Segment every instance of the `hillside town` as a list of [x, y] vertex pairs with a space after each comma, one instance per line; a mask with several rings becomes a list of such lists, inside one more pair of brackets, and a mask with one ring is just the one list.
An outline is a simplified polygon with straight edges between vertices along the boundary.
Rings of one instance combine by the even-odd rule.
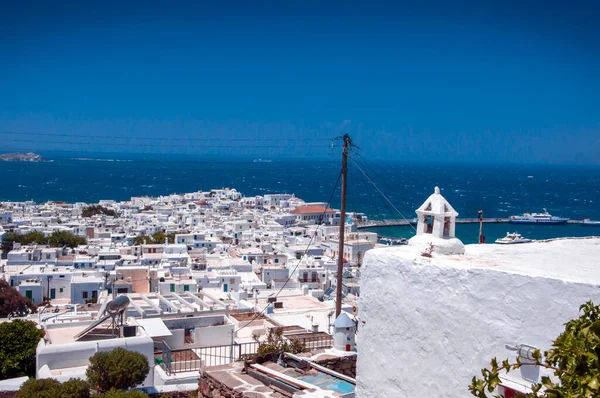
[[[354, 342], [360, 292], [360, 267], [367, 251], [378, 246], [376, 233], [357, 231], [356, 222], [367, 220], [364, 214], [348, 213], [344, 223], [345, 237], [343, 254], [339, 252], [340, 213], [324, 202], [308, 203], [292, 194], [274, 194], [246, 197], [233, 188], [156, 197], [133, 197], [128, 201], [103, 200], [96, 204], [53, 202], [1, 202], [0, 207], [0, 234], [5, 252], [0, 264], [1, 278], [37, 306], [37, 312], [26, 316], [45, 329], [45, 339], [37, 348], [37, 378], [50, 377], [63, 381], [84, 377], [92, 346], [138, 346], [156, 367], [142, 385], [161, 391], [198, 388], [198, 372], [203, 366], [228, 364], [244, 355], [255, 354], [260, 340], [272, 329], [282, 328], [286, 340], [297, 340], [312, 348], [332, 349], [337, 321]], [[335, 290], [337, 286], [337, 259], [343, 257], [342, 316], [335, 319]], [[63, 245], [49, 244], [58, 233], [79, 239]], [[338, 356], [355, 355], [354, 343], [348, 345], [344, 337]], [[38, 236], [35, 242], [19, 243], [18, 237]], [[116, 302], [125, 303], [118, 310], [119, 320], [112, 308]], [[220, 350], [218, 356], [209, 350]]]

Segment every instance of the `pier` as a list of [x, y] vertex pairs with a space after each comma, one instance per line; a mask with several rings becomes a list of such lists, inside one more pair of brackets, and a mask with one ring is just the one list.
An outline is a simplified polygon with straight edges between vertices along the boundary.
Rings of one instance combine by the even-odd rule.
[[[380, 227], [385, 227], [408, 226], [417, 224], [417, 219], [414, 218], [409, 220], [403, 219], [394, 219], [372, 220], [365, 222], [357, 222], [357, 228], [360, 229]], [[456, 218], [456, 224], [474, 224], [479, 223], [479, 218]], [[509, 218], [483, 218], [482, 223], [509, 223]], [[568, 220], [566, 224], [578, 224], [582, 221], [576, 220]]]

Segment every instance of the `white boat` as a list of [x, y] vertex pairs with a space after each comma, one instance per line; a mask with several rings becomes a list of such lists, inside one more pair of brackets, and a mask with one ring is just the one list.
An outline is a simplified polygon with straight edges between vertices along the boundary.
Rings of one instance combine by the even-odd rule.
[[519, 233], [513, 232], [515, 233], [507, 233], [506, 237], [497, 239], [494, 243], [503, 244], [511, 244], [526, 243], [531, 242], [531, 239], [529, 239], [522, 237]]
[[581, 227], [582, 226], [596, 227], [600, 227], [600, 221], [593, 221], [588, 218], [587, 218], [580, 222]]
[[565, 224], [570, 219], [561, 217], [553, 216], [544, 208], [544, 213], [525, 213], [522, 215], [510, 216], [509, 221], [510, 223], [521, 224], [544, 224], [548, 225]]

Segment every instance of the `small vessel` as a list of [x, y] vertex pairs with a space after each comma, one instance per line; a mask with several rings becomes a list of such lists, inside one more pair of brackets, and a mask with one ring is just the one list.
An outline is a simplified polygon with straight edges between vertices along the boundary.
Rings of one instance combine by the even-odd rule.
[[497, 239], [494, 243], [503, 244], [510, 244], [527, 243], [533, 241], [530, 239], [524, 238], [523, 236], [516, 232], [512, 233], [507, 233], [506, 237]]
[[594, 227], [600, 227], [600, 221], [593, 221], [588, 218], [587, 218], [580, 222], [581, 227], [582, 226]]
[[521, 224], [545, 224], [549, 225], [564, 224], [570, 219], [567, 218], [552, 216], [545, 208], [543, 213], [525, 213], [521, 215], [514, 216], [510, 216], [509, 221], [510, 223]]

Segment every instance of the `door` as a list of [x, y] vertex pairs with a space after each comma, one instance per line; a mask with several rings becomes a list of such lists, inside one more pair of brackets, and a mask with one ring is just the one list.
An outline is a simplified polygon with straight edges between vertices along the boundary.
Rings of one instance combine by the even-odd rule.
[[56, 290], [55, 288], [51, 288], [50, 291], [50, 299], [55, 299], [56, 297]]
[[170, 292], [175, 292], [175, 284], [170, 284]]
[[33, 290], [26, 290], [25, 295], [25, 296], [33, 302], [32, 291]]
[[223, 284], [223, 291], [226, 292], [228, 291], [228, 284]]

